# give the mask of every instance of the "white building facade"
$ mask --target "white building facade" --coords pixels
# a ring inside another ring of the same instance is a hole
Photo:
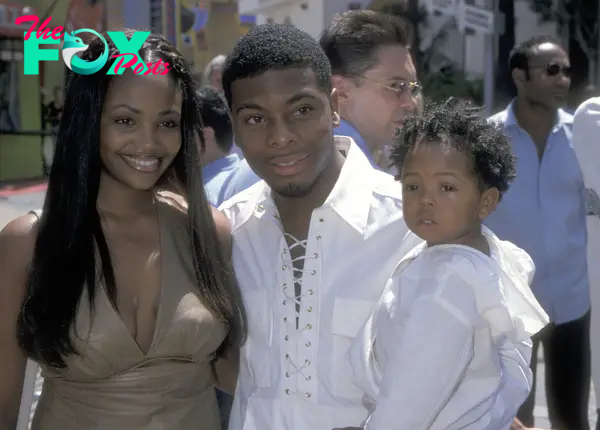
[[[267,22],[284,23],[291,24],[305,31],[317,39],[333,15],[346,11],[353,8],[362,8],[367,7],[370,2],[369,0],[350,1],[348,0],[239,0],[238,4],[239,14],[257,15],[257,24],[262,24]]]
[[[354,9],[369,7],[371,0],[350,1],[346,0],[238,0],[239,13],[257,15],[257,24],[269,22],[292,24],[313,36],[317,38],[335,14]],[[421,29],[421,49],[428,49],[436,39],[435,35],[443,29],[447,35],[443,43],[436,42],[436,51],[443,53],[446,58],[465,70],[470,76],[480,77],[484,74],[485,35],[477,33],[469,35],[465,35],[458,30],[453,17],[429,17],[428,27]],[[535,13],[530,10],[528,0],[515,0],[515,42],[519,43],[535,35],[544,34],[557,34],[556,24],[552,23],[540,24]],[[421,0],[424,6],[426,1]]]
[[[444,42],[436,44],[435,48],[437,52],[442,52],[446,58],[452,61],[471,76],[479,77],[483,76],[485,64],[484,62],[486,45],[485,34],[480,33],[468,34],[459,31],[454,17],[447,16],[433,17],[429,16],[428,21],[428,27],[421,29],[421,49],[427,49],[431,47],[432,42],[436,40],[435,36],[443,29],[447,34]],[[514,5],[515,19],[515,44],[520,43],[536,35],[549,34],[558,36],[557,27],[555,22],[540,23],[537,15],[531,10],[529,0],[516,0]],[[483,7],[487,1],[477,0],[473,3]]]

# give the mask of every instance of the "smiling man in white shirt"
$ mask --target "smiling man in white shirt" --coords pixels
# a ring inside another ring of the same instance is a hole
[[[252,168],[263,180],[224,203],[220,208],[230,220],[233,238],[233,261],[248,314],[248,339],[241,352],[240,373],[229,426],[229,430],[323,430],[360,424],[368,415],[361,403],[362,393],[354,383],[347,355],[348,348],[380,298],[389,275],[397,263],[420,239],[410,235],[402,216],[401,186],[389,175],[375,170],[362,152],[349,137],[333,137],[333,130],[339,123],[336,92],[332,92],[330,64],[316,41],[307,34],[291,26],[273,24],[255,27],[238,41],[227,61],[223,74],[224,93],[231,110],[236,141]],[[519,366],[528,367],[524,360]]]

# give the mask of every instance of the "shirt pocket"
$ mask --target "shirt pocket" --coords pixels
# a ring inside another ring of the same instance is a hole
[[[363,394],[355,383],[348,355],[348,351],[371,314],[378,302],[355,299],[335,299],[332,321],[332,340],[331,381],[332,392],[336,398],[342,398],[360,402]]]
[[[270,371],[269,373],[271,359],[270,354],[271,350],[270,346],[271,338],[271,321],[270,316],[272,311],[269,306],[265,292],[244,292],[244,302],[246,309],[248,328],[248,335],[246,343],[244,347],[246,351],[246,356],[254,387],[270,387]]]

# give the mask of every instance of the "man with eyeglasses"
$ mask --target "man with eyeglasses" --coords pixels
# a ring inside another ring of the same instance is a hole
[[[417,81],[416,70],[410,51],[409,29],[407,24],[398,17],[367,10],[353,10],[335,16],[320,37],[320,44],[331,64],[333,73],[332,81],[338,95],[338,105],[341,123],[334,133],[352,137],[374,166],[387,171],[388,165],[385,151],[402,119],[406,114],[414,112],[418,105],[421,87]]]
[[[570,82],[571,68],[568,55],[555,38],[548,36],[539,36],[528,40],[514,48],[509,58],[509,66],[517,91],[517,96],[505,110],[493,116],[489,120],[503,124],[504,130],[511,136],[514,152],[517,158],[517,178],[495,211],[485,223],[502,239],[511,241],[529,253],[537,267],[532,286],[534,294],[551,318],[551,323],[533,338],[532,370],[535,375],[539,345],[543,345],[546,368],[546,394],[550,420],[553,428],[588,430],[588,405],[590,385],[590,305],[586,247],[586,211],[585,190],[581,170],[571,142],[573,117],[560,108],[566,103]],[[527,426],[533,426],[535,393],[535,385],[529,398],[521,408],[518,417]]]

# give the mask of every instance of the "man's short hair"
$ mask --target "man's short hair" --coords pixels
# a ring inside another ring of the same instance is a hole
[[[233,144],[233,134],[232,125],[227,105],[223,97],[217,89],[208,85],[203,85],[197,91],[199,105],[203,126],[210,127],[214,130],[216,144],[224,153],[229,153]]]
[[[551,43],[561,47],[561,40],[552,35],[538,35],[530,38],[514,47],[509,54],[509,72],[511,73],[516,68],[524,70],[526,73],[527,78],[528,76],[529,60],[535,53],[535,48],[542,44]]]
[[[335,16],[320,37],[320,45],[330,61],[333,73],[337,75],[348,76],[352,75],[357,76],[374,67],[377,63],[377,52],[382,46],[398,45],[410,48],[412,30],[410,24],[400,17],[368,10],[352,10]]]
[[[222,70],[226,60],[226,55],[218,55],[209,62],[204,71],[204,83],[210,85],[212,77],[215,71]]]
[[[231,53],[227,58],[223,72],[222,83],[224,93],[230,108],[232,103],[231,88],[233,81],[257,76],[271,70],[281,70],[304,67],[312,69],[315,74],[319,88],[329,96],[332,90],[331,79],[331,68],[328,60],[315,39],[308,34],[293,26],[281,24],[265,24],[254,27],[238,40]]]

